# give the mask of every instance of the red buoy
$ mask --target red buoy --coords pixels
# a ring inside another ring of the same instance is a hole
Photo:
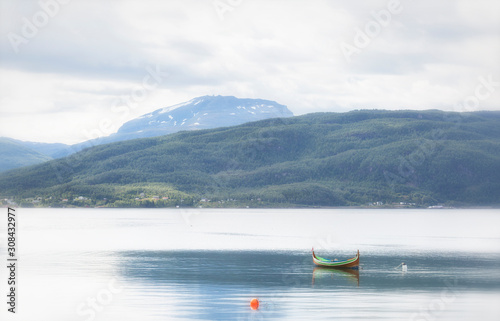
[[[259,300],[255,298],[253,298],[250,302],[250,306],[252,310],[257,310],[259,306]]]

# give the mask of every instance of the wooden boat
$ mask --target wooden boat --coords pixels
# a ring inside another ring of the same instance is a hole
[[[316,265],[324,267],[337,268],[348,268],[355,269],[359,268],[359,249],[357,252],[356,256],[350,259],[340,261],[338,260],[331,260],[320,257],[315,255],[314,250],[315,249],[312,249],[312,253],[313,261]]]

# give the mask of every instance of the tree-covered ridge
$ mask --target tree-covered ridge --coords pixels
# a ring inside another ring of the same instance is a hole
[[[93,147],[66,158],[0,174],[0,195],[14,196],[20,199],[39,197],[41,204],[64,205],[61,200],[66,199],[70,203],[80,196],[87,198],[85,205],[125,206],[332,206],[403,203],[425,206],[440,203],[460,205],[483,205],[498,204],[500,199],[500,112],[452,113],[433,110],[429,111],[356,111],[345,113],[317,113],[291,118],[263,120],[232,127],[178,133],[160,137],[134,140]]]
[[[53,158],[45,154],[39,152],[33,149],[28,147],[20,141],[17,141],[13,139],[2,137],[0,137],[0,172],[3,171],[19,167],[32,165],[52,159]]]

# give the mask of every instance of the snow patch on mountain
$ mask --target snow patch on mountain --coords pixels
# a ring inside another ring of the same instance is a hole
[[[117,133],[109,137],[112,141],[124,140],[120,137],[134,138],[159,136],[176,132],[180,130],[195,130],[238,125],[247,122],[271,118],[284,117],[289,117],[293,116],[286,106],[277,103],[273,101],[258,99],[242,99],[231,96],[201,96],[188,101],[171,106],[162,108],[134,119],[124,124]]]

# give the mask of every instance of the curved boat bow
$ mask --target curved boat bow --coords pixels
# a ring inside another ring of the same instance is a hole
[[[337,260],[331,260],[320,257],[315,255],[314,249],[312,249],[312,253],[313,261],[316,265],[324,267],[337,268],[351,268],[355,269],[359,267],[359,259],[360,257],[358,249],[356,256],[350,259],[345,260],[341,261]]]

